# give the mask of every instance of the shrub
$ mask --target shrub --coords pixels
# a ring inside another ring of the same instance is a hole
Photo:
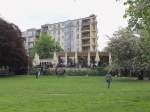
[[[71,76],[88,76],[86,75],[91,76],[102,76],[106,74],[106,72],[103,67],[98,67],[93,69],[91,68],[79,68],[81,69],[77,68],[66,68],[66,73],[64,74]]]

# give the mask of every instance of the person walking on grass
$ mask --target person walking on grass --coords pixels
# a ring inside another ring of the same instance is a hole
[[[105,77],[106,82],[107,84],[107,86],[109,89],[112,81],[112,76],[110,72],[108,72]]]
[[[39,68],[38,67],[36,75],[36,79],[38,79],[38,77],[39,77],[41,73],[41,69]]]

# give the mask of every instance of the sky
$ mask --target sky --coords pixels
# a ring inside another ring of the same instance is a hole
[[[21,30],[21,31],[25,31],[26,29],[33,28],[39,28],[44,24],[58,22],[75,19],[86,17],[94,13],[97,17],[98,25],[98,38],[99,36],[98,43],[98,50],[102,50],[107,46],[108,40],[109,42],[108,35],[110,38],[115,30],[116,32],[119,28],[127,26],[127,20],[123,18],[123,16],[125,12],[125,8],[123,5],[123,1],[116,2],[116,0],[0,0],[0,17],[4,18],[4,19],[17,25],[18,25]]]

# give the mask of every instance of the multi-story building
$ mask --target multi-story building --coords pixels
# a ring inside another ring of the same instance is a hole
[[[68,20],[68,21],[51,24],[48,24],[42,25],[41,30],[41,32],[46,32],[54,38],[60,45],[64,50],[65,51],[81,51],[81,36],[80,34],[81,30],[80,32],[81,26],[81,20]]]
[[[64,50],[65,51],[69,52],[73,52],[78,51],[78,52],[87,51],[96,51],[97,49],[97,38],[98,40],[97,31],[97,23],[96,16],[94,15],[90,15],[89,17],[72,20],[64,21],[65,22],[60,22],[52,24],[46,24],[41,26],[41,33],[44,32],[45,32],[52,36],[60,45]],[[27,49],[33,48],[32,47],[35,41],[37,36],[37,32],[39,32],[35,29],[30,29],[25,32],[23,32],[23,37],[26,37],[26,45],[25,45]]]
[[[30,50],[33,46],[36,40],[39,36],[40,32],[41,31],[34,28],[31,29],[27,29],[29,30],[22,32],[22,37],[24,38],[24,42],[25,48],[27,52],[28,54]]]
[[[97,38],[98,40],[97,31],[97,25],[96,16],[94,15],[92,15],[86,18],[84,18],[82,19],[81,34],[82,47],[82,51],[96,51],[98,46],[97,45]]]

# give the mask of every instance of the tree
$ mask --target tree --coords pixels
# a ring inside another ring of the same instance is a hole
[[[146,71],[150,69],[150,51],[149,53],[150,49],[150,1],[148,0],[128,0],[124,3],[127,7],[127,9],[124,17],[129,18],[128,24],[130,28],[134,29],[135,30],[139,33],[140,37],[139,44],[141,56],[140,58],[139,56],[141,68],[145,70]]]
[[[139,48],[140,46],[141,60],[140,58],[141,62],[141,68],[145,69],[146,70],[150,70],[150,38],[148,32],[144,30],[140,30],[140,35]]]
[[[129,26],[134,28],[137,29],[144,29],[148,31],[150,35],[150,1],[148,0],[127,0],[124,4],[128,7],[125,14],[126,15],[124,16],[129,18]]]
[[[139,39],[135,36],[133,32],[127,28],[123,28],[125,29],[120,29],[120,30],[114,33],[112,38],[110,38],[110,41],[107,48],[106,49],[107,51],[111,53],[112,57],[112,63],[111,67],[109,67],[112,71],[117,70],[119,74],[121,70],[125,70],[130,72],[131,75],[131,72],[138,68],[138,64],[137,62],[139,49],[138,46],[138,41]]]
[[[34,55],[36,51],[39,55],[41,59],[42,58],[52,58],[53,56],[53,52],[57,51],[55,52],[63,51],[63,50],[60,46],[58,42],[57,42],[53,39],[52,39],[51,35],[50,37],[47,33],[42,33],[40,37],[39,36],[39,41],[38,39],[33,47],[33,50],[32,51]]]
[[[1,18],[0,19],[0,66],[5,66],[9,67],[9,69],[13,72],[18,73],[22,72],[22,69],[25,73],[26,72],[28,63],[28,58],[26,54],[25,49],[23,45],[23,38],[21,36],[21,32],[17,26],[13,24],[7,22]]]

